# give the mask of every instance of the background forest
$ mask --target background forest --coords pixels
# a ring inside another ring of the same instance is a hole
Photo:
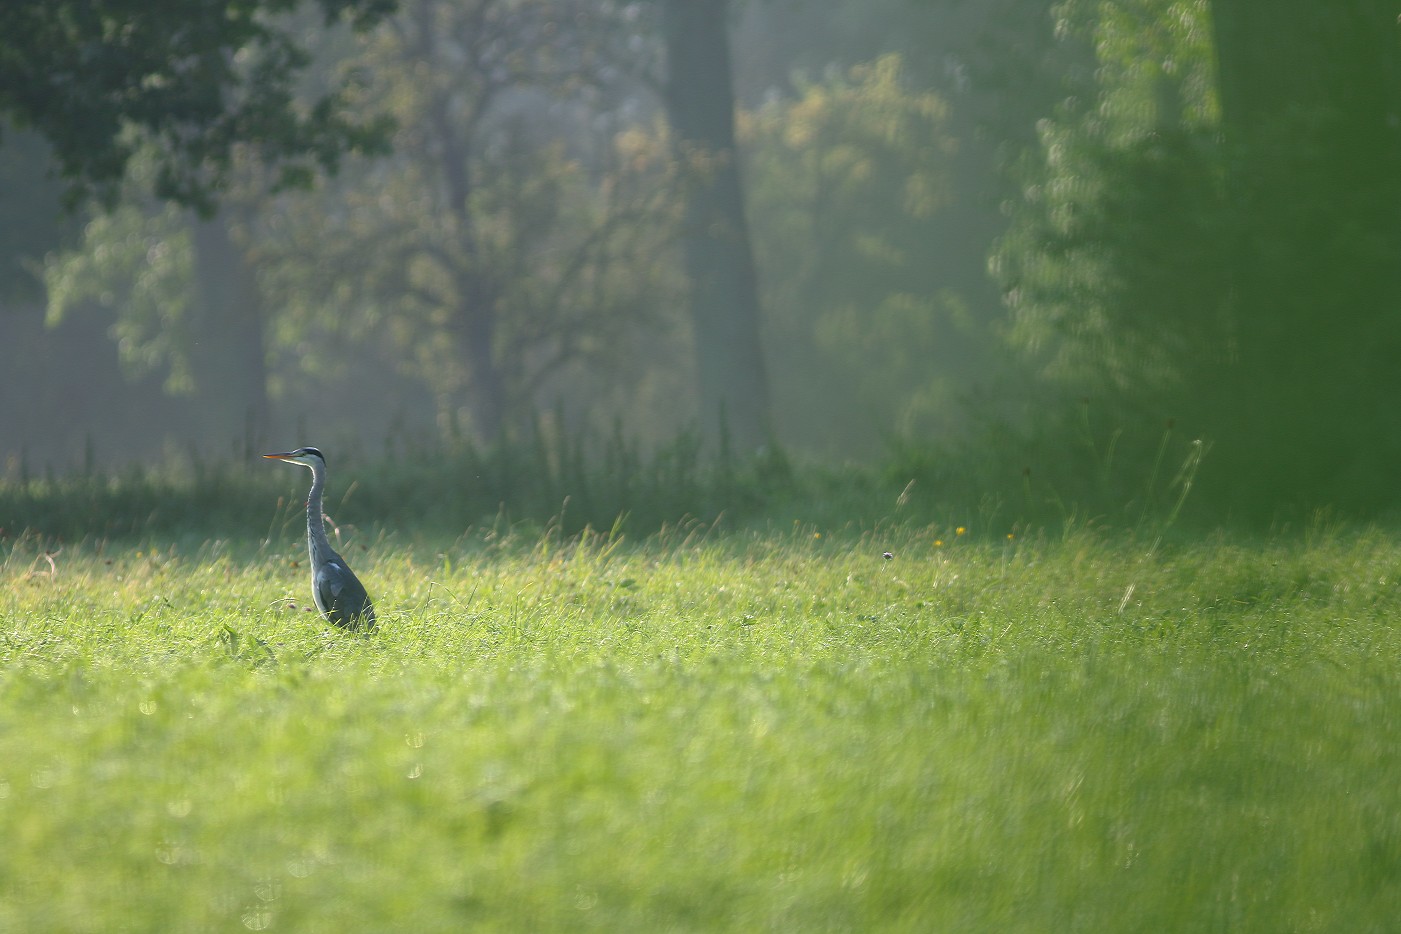
[[[0,460],[6,476],[176,457],[223,458],[257,445],[313,443],[359,455],[515,438],[624,436],[651,447],[688,432],[748,451],[766,443],[820,462],[881,463],[935,487],[1013,489],[1028,482],[1142,485],[1209,451],[1196,502],[1244,518],[1321,505],[1366,515],[1394,513],[1401,452],[1401,41],[1395,8],[1373,0],[1318,5],[1299,0],[968,0],[613,2],[574,0],[401,0],[400,4],[265,2],[254,17],[277,41],[221,37],[220,74],[244,77],[241,94],[155,96],[203,79],[154,43],[150,73],[128,94],[103,55],[141,51],[148,23],[119,4],[17,4],[0,16],[5,126],[0,149]],[[286,92],[281,105],[306,123],[254,108],[260,81]],[[215,145],[188,130],[210,99],[222,110]]]

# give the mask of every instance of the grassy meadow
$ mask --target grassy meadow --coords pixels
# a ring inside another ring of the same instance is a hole
[[[1401,917],[1401,547],[1388,534],[1341,529],[1245,542],[1226,535],[1171,539],[1082,528],[1056,533],[890,519],[830,526],[786,519],[726,528],[694,521],[629,535],[479,527],[451,536],[378,526],[344,530],[344,551],[376,599],[381,628],[367,637],[338,632],[307,611],[308,581],[295,501],[265,508],[266,535],[79,540],[59,547],[31,535],[5,539],[0,585],[0,931],[1386,931]],[[305,478],[284,470],[276,478],[299,490]]]

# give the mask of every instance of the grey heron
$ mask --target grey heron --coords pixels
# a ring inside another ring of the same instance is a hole
[[[318,609],[331,624],[348,630],[373,629],[375,625],[374,611],[365,588],[342,557],[331,547],[325,532],[322,499],[326,478],[326,465],[324,456],[318,448],[302,447],[287,453],[264,454],[263,457],[302,465],[312,470],[312,482],[307,499],[307,544],[312,576],[313,599]]]

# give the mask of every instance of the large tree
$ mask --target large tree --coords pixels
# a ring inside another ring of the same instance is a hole
[[[239,148],[249,146],[279,168],[282,183],[303,182],[316,168],[334,168],[342,151],[378,141],[383,127],[364,123],[346,110],[337,88],[328,89],[306,105],[293,92],[309,57],[294,31],[291,16],[303,0],[8,0],[0,6],[0,115],[18,127],[32,129],[48,139],[61,174],[70,182],[73,202],[94,191],[112,201],[142,138],[154,141],[160,154],[155,180],[156,194],[209,211]],[[369,25],[393,10],[395,0],[316,0],[327,24]]]
[[[685,211],[682,233],[683,257],[691,288],[689,306],[693,329],[702,433],[715,437],[723,423],[732,441],[744,448],[759,446],[769,437],[769,389],[760,339],[759,293],[735,142],[735,106],[729,48],[729,0],[664,0],[662,22],[667,60],[663,94],[677,158],[683,168]]]
[[[1212,5],[1228,184],[1235,221],[1230,251],[1236,337],[1235,359],[1217,387],[1220,405],[1209,415],[1223,469],[1232,475],[1240,492],[1266,504],[1321,500],[1365,510],[1393,502],[1401,463],[1401,155],[1401,48],[1395,4],[1378,0],[1214,0]]]
[[[405,0],[402,11],[377,32],[352,64],[374,75],[364,98],[365,110],[391,114],[397,125],[393,157],[357,167],[318,195],[319,208],[300,201],[266,234],[279,245],[264,265],[280,303],[304,321],[332,319],[383,334],[387,322],[408,367],[437,395],[441,414],[476,437],[491,440],[529,425],[537,405],[565,396],[582,367],[613,380],[637,365],[624,359],[644,321],[666,304],[654,287],[669,209],[662,195],[662,161],[641,149],[626,156],[613,146],[625,76],[613,63],[621,61],[633,28],[623,12],[592,0]],[[631,169],[622,162],[653,166],[653,171]]]

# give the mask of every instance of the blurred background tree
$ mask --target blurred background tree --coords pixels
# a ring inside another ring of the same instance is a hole
[[[6,209],[29,203],[28,217],[62,219],[62,223],[27,223],[30,230],[71,232],[86,197],[94,194],[108,210],[116,207],[134,159],[142,154],[145,190],[206,215],[191,223],[197,252],[154,249],[149,269],[127,292],[140,304],[113,334],[131,373],[142,375],[141,357],[164,356],[173,365],[165,387],[193,393],[203,404],[197,414],[181,406],[148,405],[149,422],[131,416],[130,406],[114,406],[127,417],[100,419],[112,432],[74,423],[85,408],[93,416],[129,388],[102,364],[30,370],[36,358],[57,361],[81,347],[89,359],[95,350],[91,315],[70,324],[66,338],[47,341],[33,331],[44,316],[27,298],[42,256],[63,242],[42,235],[7,244],[5,342],[25,348],[8,372],[28,391],[10,396],[65,400],[37,417],[46,430],[25,433],[7,457],[20,459],[32,446],[40,452],[71,451],[77,435],[90,455],[94,435],[127,452],[148,451],[166,432],[200,442],[233,439],[266,419],[256,313],[245,285],[216,254],[230,253],[223,223],[209,220],[236,164],[256,156],[280,186],[306,185],[318,171],[334,170],[344,153],[380,148],[387,127],[347,110],[340,86],[312,89],[300,81],[310,60],[297,29],[299,0],[197,0],[191,3],[80,2],[17,0],[0,8],[0,141],[21,162],[13,181],[44,177],[45,183],[5,186]],[[323,0],[317,4],[319,28],[349,31],[369,28],[393,7],[387,0]],[[200,302],[180,302],[178,310],[156,311],[157,293],[171,288],[171,267],[187,256],[208,273]],[[129,240],[74,271],[76,283],[114,272],[142,244]],[[139,348],[131,330],[156,330],[161,319],[181,326]],[[106,228],[106,240],[132,231],[135,217],[127,215]],[[63,393],[36,389],[47,372],[63,384]],[[61,324],[67,300],[51,306],[50,324]],[[32,404],[10,416],[24,422],[35,409]]]
[[[743,451],[755,450],[773,436],[768,373],[761,340],[760,292],[735,132],[735,107],[730,46],[730,3],[726,0],[661,0],[661,24],[667,53],[662,90],[678,171],[679,196],[684,207],[680,233],[696,373],[696,396],[701,434],[715,439],[725,435]]]
[[[662,186],[668,171],[658,145],[623,119],[631,42],[645,43],[638,17],[606,4],[569,1],[406,0],[400,13],[355,56],[338,65],[372,75],[362,107],[391,117],[398,126],[391,158],[360,162],[313,198],[286,196],[259,230],[259,268],[264,287],[288,316],[281,333],[310,367],[326,371],[355,358],[324,336],[338,331],[354,342],[388,338],[400,367],[417,375],[434,397],[443,428],[490,440],[520,430],[561,397],[599,399],[640,377],[630,360],[651,335],[662,299],[673,287],[660,267],[669,239]]]
[[[276,167],[280,184],[302,184],[318,169],[334,168],[343,151],[376,145],[384,128],[361,120],[345,107],[339,89],[331,88],[305,101],[296,99],[296,82],[310,59],[286,17],[300,6],[301,0],[17,0],[0,7],[0,112],[16,127],[34,130],[50,142],[54,164],[68,183],[70,204],[94,191],[111,205],[134,152],[145,141],[155,144],[153,185],[158,196],[209,211],[239,148],[253,146],[266,164]],[[393,8],[392,0],[317,0],[324,28],[340,24],[365,29]]]
[[[1171,411],[1184,389],[1199,386],[1228,361],[1233,338],[1226,316],[1229,265],[1222,252],[1229,237],[1213,58],[1207,7],[1201,1],[1169,4],[1153,0],[1111,4],[1074,1],[1057,7],[1057,29],[1094,47],[1098,67],[1037,126],[1038,143],[1017,168],[1023,184],[1007,229],[990,258],[1006,292],[1011,342],[1040,375],[1055,384],[1128,412]]]
[[[411,1],[365,45],[348,49],[334,36],[314,77],[346,88],[345,74],[367,75],[352,99],[358,113],[396,127],[393,156],[349,161],[338,179],[323,179],[315,192],[282,191],[264,166],[247,163],[227,175],[223,210],[211,219],[199,219],[140,196],[150,178],[138,171],[126,205],[88,225],[78,249],[51,255],[47,269],[51,315],[57,320],[78,303],[101,303],[116,317],[113,332],[133,373],[164,372],[171,392],[191,394],[215,437],[235,436],[249,419],[264,431],[268,394],[308,398],[301,417],[341,425],[392,386],[392,396],[432,398],[441,429],[490,439],[530,424],[536,412],[567,396],[615,406],[643,375],[634,364],[647,340],[663,340],[658,301],[675,288],[662,261],[668,249],[666,181],[670,172],[658,133],[620,121],[616,86],[625,76],[614,47],[637,35],[636,17],[580,3],[456,3]],[[263,327],[265,307],[279,312]],[[555,29],[559,16],[576,28]]]
[[[836,72],[822,81],[797,80],[794,97],[776,96],[741,119],[761,267],[785,272],[765,283],[766,332],[775,387],[776,417],[788,442],[839,457],[852,442],[878,450],[886,433],[942,435],[958,417],[962,393],[988,361],[989,334],[976,330],[964,299],[953,290],[927,255],[941,212],[951,200],[949,167],[957,144],[944,131],[949,106],[939,95],[912,87],[899,55],[892,52],[871,63]],[[834,435],[833,424],[865,427]],[[962,358],[948,367],[934,363],[942,358]]]
[[[1222,479],[1237,498],[1249,498],[1257,509],[1303,497],[1366,513],[1395,498],[1397,470],[1401,460],[1401,366],[1401,109],[1401,26],[1395,5],[1372,0],[1348,0],[1326,5],[1216,0],[1210,6],[1218,59],[1224,161],[1234,220],[1226,254],[1230,264],[1238,359],[1213,389],[1214,405],[1205,405],[1204,431],[1219,439]]]
[[[49,251],[43,269],[50,324],[56,326],[73,317],[111,321],[108,330],[128,377],[160,379],[167,395],[185,402],[185,415],[166,427],[178,431],[187,444],[214,445],[266,432],[269,416],[266,363],[265,314],[249,268],[230,228],[245,208],[232,201],[208,217],[176,204],[132,197],[112,210],[96,214],[87,222],[74,249]],[[133,155],[128,172],[131,186],[140,187],[156,168],[148,147]]]

